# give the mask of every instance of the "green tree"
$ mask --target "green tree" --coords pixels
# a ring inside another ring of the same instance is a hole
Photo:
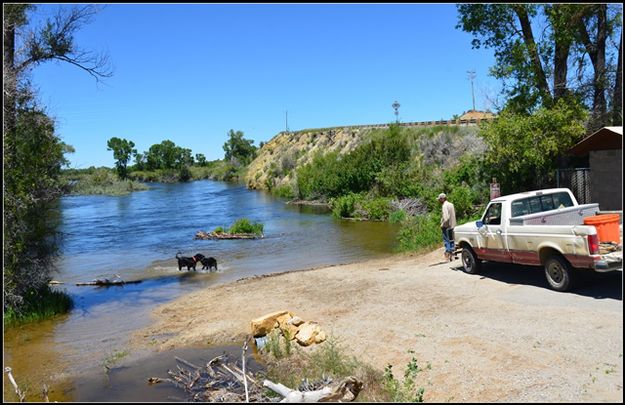
[[[96,10],[93,6],[63,8],[41,26],[28,29],[28,15],[35,7],[29,4],[3,4],[3,109],[4,113],[3,132],[4,157],[3,161],[4,179],[3,185],[4,217],[3,255],[4,309],[13,313],[21,313],[49,293],[48,282],[54,269],[54,259],[58,251],[57,239],[58,199],[62,192],[60,169],[67,164],[64,154],[74,149],[60,141],[54,130],[54,122],[36,102],[28,78],[31,69],[41,63],[52,60],[62,61],[76,66],[86,71],[97,79],[110,76],[105,57],[99,57],[78,48],[74,38],[75,32],[93,16]]]
[[[507,110],[502,111],[497,120],[484,125],[480,132],[489,147],[485,160],[489,177],[497,177],[501,184],[502,192],[511,193],[531,189],[542,188],[552,183],[558,157],[583,138],[585,132],[584,123],[587,118],[587,112],[580,104],[570,100],[561,99],[551,108],[541,108],[532,115],[522,114]]]
[[[621,89],[622,55],[621,43],[609,40],[617,36],[622,24],[622,9],[621,5],[590,4],[462,4],[458,6],[459,20],[457,27],[473,34],[474,38],[472,42],[474,48],[486,47],[494,49],[497,64],[491,69],[491,75],[504,81],[504,92],[509,98],[506,106],[517,112],[529,113],[540,107],[550,107],[560,98],[574,94],[585,102],[593,113],[587,129],[592,130],[608,124],[622,115]],[[533,27],[542,25],[546,28],[537,37]],[[576,75],[569,74],[570,65],[576,65]],[[607,55],[616,55],[620,62],[616,64]],[[592,74],[588,72],[588,59],[593,68]],[[607,104],[612,105],[612,111],[608,111]]]
[[[126,179],[128,174],[127,167],[128,163],[130,160],[132,155],[136,155],[137,151],[134,147],[135,146],[134,142],[119,138],[113,137],[107,141],[107,150],[113,151],[114,159],[116,159],[116,168],[118,175],[121,179]]]
[[[243,165],[247,165],[254,159],[257,149],[253,144],[254,140],[245,139],[242,131],[235,131],[231,129],[228,133],[228,139],[223,146],[225,153],[225,160]]]
[[[135,153],[135,162],[134,169],[137,170],[141,171],[145,169],[146,165],[146,159],[145,154],[141,153]]]
[[[197,153],[195,156],[195,160],[196,160],[199,166],[206,166],[207,162],[205,155],[200,153]]]
[[[173,169],[177,167],[177,164],[180,160],[180,152],[179,147],[177,147],[175,143],[169,140],[165,140],[158,144],[152,145],[146,155],[147,166],[148,170],[165,169]]]

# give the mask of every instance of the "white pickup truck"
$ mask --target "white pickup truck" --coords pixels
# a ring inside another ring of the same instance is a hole
[[[576,269],[588,269],[599,272],[622,271],[622,244],[621,239],[612,243],[600,243],[595,225],[584,225],[584,217],[594,216],[598,210],[598,204],[579,205],[570,190],[565,188],[555,188],[522,193],[499,197],[490,201],[480,221],[466,223],[454,228],[454,238],[457,248],[461,250],[461,255],[464,271],[473,274],[479,272],[482,260],[540,266],[544,266],[547,280],[551,288],[558,291],[566,291],[572,288]]]

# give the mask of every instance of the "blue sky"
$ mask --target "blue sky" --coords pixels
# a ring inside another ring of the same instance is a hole
[[[33,84],[38,88],[40,100],[57,120],[57,131],[63,141],[73,146],[76,152],[68,156],[72,167],[114,166],[113,153],[106,150],[107,140],[115,136],[133,141],[140,153],[166,138],[211,160],[224,158],[223,145],[230,129],[239,130],[257,146],[285,129],[285,110],[290,130],[335,126],[392,122],[395,118],[392,102],[400,102],[399,117],[402,122],[447,119],[472,108],[471,87],[466,71],[475,70],[476,109],[495,109],[489,101],[497,97],[501,85],[487,74],[494,61],[492,50],[472,49],[470,35],[456,28],[457,13],[455,4],[108,4],[76,34],[76,44],[83,49],[108,53],[115,74],[101,83],[74,66],[53,62],[37,66],[32,73]],[[41,5],[37,7],[32,19],[45,18],[64,5]]]

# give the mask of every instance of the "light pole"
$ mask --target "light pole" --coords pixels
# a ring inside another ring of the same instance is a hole
[[[467,71],[469,80],[471,81],[472,96],[473,106],[473,111],[475,111],[475,102],[474,93],[473,80],[475,79],[476,75],[475,71],[471,70],[473,71]]]
[[[400,106],[400,104],[396,101],[392,104],[392,108],[394,108],[395,112],[394,112],[396,116],[396,123],[399,123],[398,114],[398,110]]]

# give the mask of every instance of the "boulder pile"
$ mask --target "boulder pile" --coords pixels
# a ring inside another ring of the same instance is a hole
[[[289,311],[284,310],[271,313],[252,320],[251,323],[251,332],[254,338],[258,338],[269,335],[275,329],[279,329],[283,336],[295,341],[302,346],[307,346],[325,341],[327,335],[321,329],[318,323],[313,321],[305,321],[300,318]]]

